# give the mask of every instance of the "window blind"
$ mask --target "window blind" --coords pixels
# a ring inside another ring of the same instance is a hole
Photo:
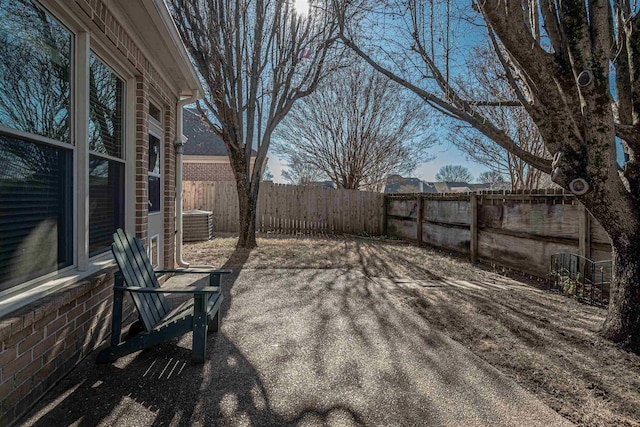
[[[71,156],[71,151],[0,134],[0,227],[0,291],[72,264],[73,248],[72,238],[73,234]]]

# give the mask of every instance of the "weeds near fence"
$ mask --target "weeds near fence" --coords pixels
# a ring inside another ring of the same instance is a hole
[[[596,262],[582,256],[572,253],[563,252],[552,255],[551,259],[550,280],[550,289],[557,291],[566,295],[570,295],[583,302],[600,305],[604,305],[608,304],[610,290],[611,276],[611,260],[601,261]]]

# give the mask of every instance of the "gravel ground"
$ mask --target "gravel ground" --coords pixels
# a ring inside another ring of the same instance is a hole
[[[226,237],[187,246],[186,250],[188,259],[220,265],[224,263],[254,268],[294,268],[298,267],[355,269],[370,277],[393,281],[403,290],[395,293],[400,302],[425,319],[431,327],[445,333],[534,394],[567,419],[584,426],[640,426],[640,356],[627,352],[598,335],[606,314],[605,308],[586,305],[573,299],[549,292],[545,283],[533,282],[522,276],[513,275],[517,280],[511,279],[488,267],[472,266],[467,258],[433,248],[420,248],[404,242],[353,238],[313,238],[293,236],[264,235],[258,241],[259,247],[251,252],[234,251],[235,237]],[[455,284],[451,286],[423,286],[429,283],[445,281]],[[461,281],[471,285],[460,286]]]
[[[92,357],[88,358],[39,403],[24,424],[40,426],[74,425],[81,426],[248,425],[329,425],[532,426],[571,425],[568,421],[467,349],[434,328],[401,298],[412,285],[408,282],[394,282],[368,276],[358,269],[260,269],[246,268],[226,279],[223,328],[219,334],[210,336],[207,362],[201,365],[189,363],[191,335],[121,359],[112,365],[95,365]]]

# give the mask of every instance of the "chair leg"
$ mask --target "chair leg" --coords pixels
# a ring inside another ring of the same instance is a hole
[[[215,333],[219,332],[221,325],[221,320],[220,311],[218,310],[211,321],[209,323],[209,332],[215,332]]]
[[[121,335],[123,312],[123,303],[124,291],[114,290],[114,294],[112,318],[111,320],[112,324],[111,346],[116,347],[120,343]],[[114,288],[117,287],[123,286],[124,282],[124,278],[120,272],[115,273]]]
[[[135,337],[145,330],[144,324],[143,324],[142,320],[139,319],[132,324],[130,326],[127,334],[127,338],[130,339]]]
[[[193,359],[198,362],[204,362],[206,355],[206,351],[207,331],[208,327],[206,309],[206,300],[203,294],[195,294],[194,299],[193,335],[192,344]]]
[[[120,357],[146,348],[145,342],[145,338],[141,336],[137,336],[116,346],[111,346],[106,348],[99,352],[96,362],[100,364],[114,362]]]

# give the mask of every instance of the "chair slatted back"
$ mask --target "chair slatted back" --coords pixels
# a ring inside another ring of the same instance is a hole
[[[119,228],[114,234],[114,242],[112,246],[113,255],[124,277],[126,286],[137,287],[148,287],[159,288],[160,286],[144,247],[140,239]],[[134,303],[146,330],[151,331],[156,324],[171,310],[164,294],[159,293],[147,294],[131,293]]]

